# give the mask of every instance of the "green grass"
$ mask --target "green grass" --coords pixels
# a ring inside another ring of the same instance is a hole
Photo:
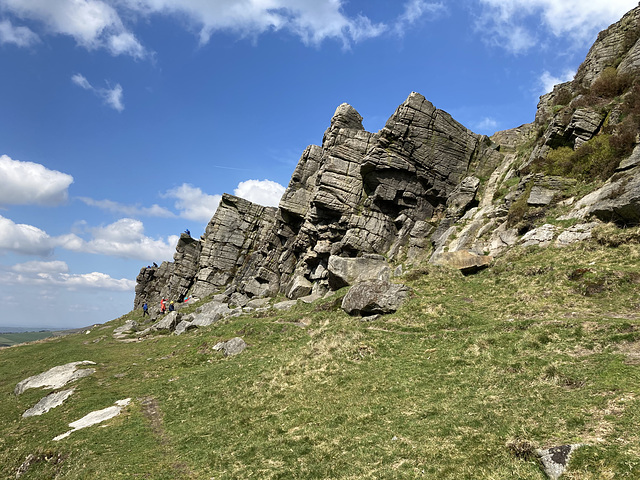
[[[564,479],[640,478],[640,330],[637,268],[640,246],[632,243],[610,248],[593,242],[557,249],[517,249],[498,259],[492,267],[472,277],[430,266],[404,279],[414,290],[414,296],[399,312],[368,323],[349,317],[335,307],[335,298],[258,318],[238,317],[180,336],[162,336],[135,343],[116,342],[111,336],[113,328],[138,315],[137,311],[83,334],[0,350],[0,478],[12,478],[29,453],[39,458],[21,479],[141,478],[234,479],[238,478],[371,479],[387,478],[480,479],[545,479],[535,459],[514,454],[513,442],[527,442],[537,448],[570,443],[588,444],[576,452]],[[18,381],[57,365],[76,360],[96,361],[97,373],[78,382],[75,394],[63,405],[42,416],[22,420],[21,414],[45,394],[31,389],[16,398],[12,392]],[[134,400],[119,418],[76,432],[58,443],[50,440],[68,429],[67,423],[128,396]],[[241,355],[227,358],[211,349],[216,342],[240,335],[250,345]]]
[[[29,342],[40,340],[52,336],[52,332],[44,331],[39,332],[31,332],[9,333],[4,333],[0,334],[0,347],[5,347],[19,344]]]

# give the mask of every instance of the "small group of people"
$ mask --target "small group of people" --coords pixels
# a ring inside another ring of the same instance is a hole
[[[163,297],[160,302],[160,313],[164,315],[167,311],[171,312],[175,310],[175,306],[174,301],[170,301]],[[143,312],[143,316],[150,316],[148,309],[148,305],[145,301],[142,307]],[[168,306],[166,305],[168,301]]]

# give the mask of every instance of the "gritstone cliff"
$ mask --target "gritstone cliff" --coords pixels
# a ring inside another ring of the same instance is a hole
[[[154,305],[163,297],[180,301],[189,295],[200,297],[222,292],[247,299],[284,293],[289,299],[321,295],[357,281],[390,276],[389,272],[425,261],[452,265],[466,272],[485,266],[492,257],[514,245],[560,245],[587,238],[596,221],[613,221],[619,224],[640,224],[640,151],[636,146],[640,122],[640,6],[601,33],[572,81],[556,86],[552,92],[541,97],[534,122],[487,137],[475,134],[417,93],[411,93],[377,134],[364,131],[362,118],[352,106],[343,103],[336,110],[320,146],[312,145],[304,151],[278,208],[268,208],[225,194],[200,240],[182,234],[173,259],[157,268],[143,268],[138,276],[134,309],[146,302]],[[571,220],[566,228],[537,222],[552,211],[557,219]]]

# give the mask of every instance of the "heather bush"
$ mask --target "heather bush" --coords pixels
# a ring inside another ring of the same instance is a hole
[[[625,74],[618,74],[617,70],[613,67],[607,67],[601,73],[591,86],[591,93],[592,93],[599,97],[612,98],[621,94],[628,90],[631,85],[632,81],[631,77]]]

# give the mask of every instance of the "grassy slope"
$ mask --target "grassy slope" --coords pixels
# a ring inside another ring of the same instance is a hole
[[[585,243],[567,248],[517,250],[497,260],[493,267],[469,278],[436,267],[404,279],[417,293],[400,312],[369,323],[350,318],[336,308],[334,299],[261,318],[240,317],[180,336],[161,336],[138,343],[122,343],[111,339],[111,330],[128,318],[139,318],[135,312],[85,334],[0,350],[0,478],[11,478],[30,452],[40,458],[21,479],[57,478],[76,479],[150,478],[154,479],[333,478],[544,479],[538,464],[519,449],[528,442],[542,448],[571,442],[589,444],[575,453],[566,479],[640,478],[640,361],[638,244],[612,248]],[[21,413],[38,401],[44,393],[31,390],[16,398],[11,392],[18,381],[59,364],[88,359],[98,363],[98,373],[77,383],[76,393],[63,405],[42,416],[22,420]],[[122,416],[78,432],[56,444],[50,439],[68,429],[67,423],[128,396],[135,400]],[[212,350],[213,344],[240,335],[251,345],[242,355],[226,358]]]

